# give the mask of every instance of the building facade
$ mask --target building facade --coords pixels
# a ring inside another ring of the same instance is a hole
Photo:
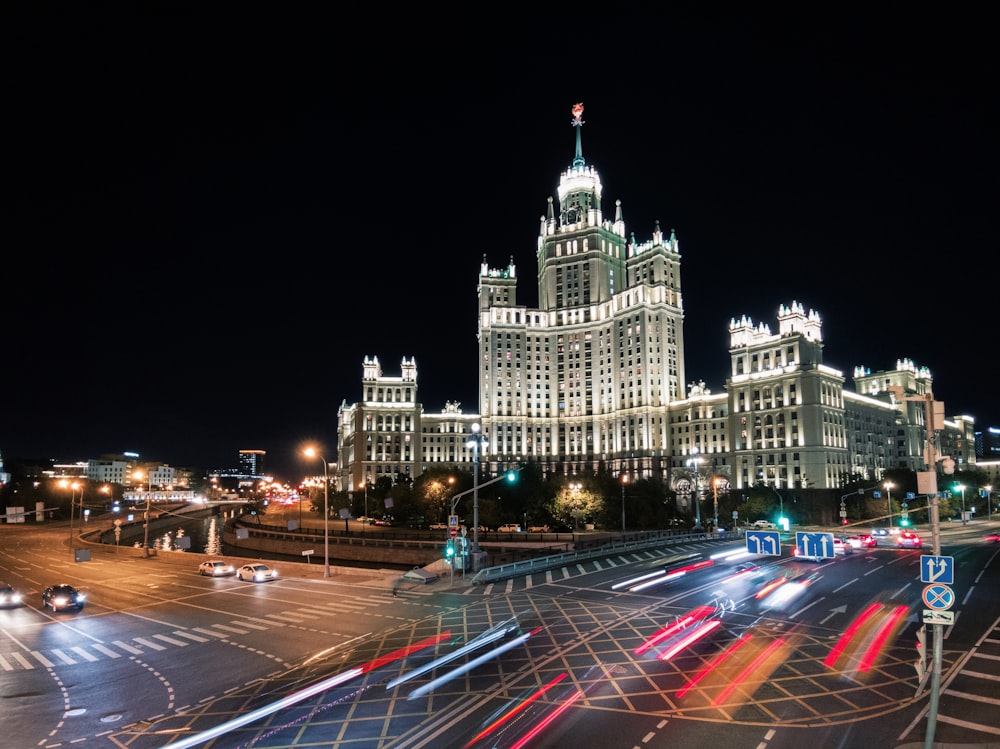
[[[902,358],[893,370],[854,369],[853,390],[842,371],[823,362],[823,325],[819,313],[795,302],[777,307],[777,332],[744,316],[729,323],[731,368],[722,393],[713,394],[703,383],[686,383],[680,249],[677,237],[655,225],[650,239],[640,242],[625,227],[620,200],[609,217],[604,217],[600,174],[582,157],[582,105],[574,108],[575,154],[541,220],[536,245],[538,308],[518,304],[516,264],[493,268],[483,258],[478,279],[479,400],[476,414],[464,414],[450,402],[440,414],[425,414],[418,398],[416,361],[403,359],[400,376],[385,377],[376,357],[364,359],[360,402],[341,405],[338,414],[338,481],[342,491],[386,475],[415,477],[437,462],[472,470],[471,425],[479,421],[485,438],[480,459],[492,474],[513,463],[535,463],[547,474],[593,474],[600,467],[628,479],[661,478],[677,493],[681,510],[690,506],[690,485],[746,488],[762,481],[776,488],[836,488],[856,479],[880,481],[888,468],[921,469],[927,445],[926,402],[933,398],[930,371]],[[975,463],[975,433],[969,416],[937,423],[938,451],[961,463]]]

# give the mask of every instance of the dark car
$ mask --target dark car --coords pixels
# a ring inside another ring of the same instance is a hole
[[[22,595],[16,591],[12,586],[7,583],[0,582],[0,607],[7,607],[20,606],[22,602]]]
[[[42,592],[42,599],[43,607],[50,607],[55,612],[66,609],[74,608],[78,611],[84,609],[85,598],[84,594],[71,585],[67,584],[59,584],[46,587]]]

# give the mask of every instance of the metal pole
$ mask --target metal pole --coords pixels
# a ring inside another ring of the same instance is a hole
[[[328,467],[324,457],[320,456],[324,467],[324,557],[325,563],[324,574],[324,578],[330,578],[329,549],[329,522],[328,499],[328,490],[329,486],[328,477]]]
[[[966,510],[965,499],[965,486],[963,485],[961,490],[962,498],[962,520],[964,526],[967,522]]]
[[[621,501],[622,523],[622,534],[626,534],[626,525],[625,502],[625,486],[628,482],[628,474],[623,474],[621,481]]]
[[[144,540],[143,544],[144,548],[144,554],[147,558],[150,556],[149,541],[150,502],[151,494],[151,476],[147,474],[148,484],[148,489],[146,499],[144,515]]]
[[[71,484],[71,516],[70,521],[69,544],[71,555],[75,554],[74,553],[73,531],[74,519],[75,497],[75,485]]]
[[[694,464],[695,487],[694,498],[696,514],[694,529],[698,530],[702,529],[700,510],[700,486],[698,468],[699,460],[697,457],[698,450],[696,448],[692,450],[692,454],[696,456],[688,462]]]
[[[473,547],[474,559],[478,561],[478,554],[480,550],[479,543],[479,506],[478,501],[479,475],[479,447],[480,443],[478,430],[476,430],[474,435],[473,456],[474,476],[473,499]]]
[[[712,486],[713,484],[714,512],[714,522],[713,531],[717,533],[718,531],[718,502],[717,479],[713,479]]]

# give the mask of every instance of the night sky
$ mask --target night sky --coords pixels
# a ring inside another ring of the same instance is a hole
[[[265,467],[290,480],[316,468],[296,457],[303,441],[318,440],[336,461],[336,410],[361,398],[362,359],[378,355],[386,375],[398,375],[402,357],[416,358],[420,399],[431,413],[456,400],[467,413],[477,410],[476,285],[483,255],[492,267],[518,266],[520,304],[537,305],[535,253],[539,220],[574,154],[573,102],[584,103],[583,155],[602,177],[605,218],[620,198],[627,230],[647,242],[657,221],[680,239],[688,377],[720,393],[729,370],[728,323],[744,314],[777,330],[776,308],[797,301],[823,318],[826,362],[850,377],[856,365],[885,370],[904,357],[929,368],[948,416],[972,415],[979,429],[1000,424],[992,365],[995,360],[997,168],[996,59],[985,19],[955,15],[895,17],[749,14],[708,19],[667,11],[645,14],[617,7],[599,16],[445,17],[344,15],[205,11],[203,5],[104,5],[69,11],[36,4],[5,13],[4,178],[7,188],[0,311],[0,455],[71,462],[129,450],[176,466],[233,467],[240,448],[266,449]]]

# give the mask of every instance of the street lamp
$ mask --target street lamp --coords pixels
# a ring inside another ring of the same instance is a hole
[[[986,491],[987,506],[988,512],[988,520],[992,519],[991,501],[992,493],[992,485],[987,485],[982,488]]]
[[[75,491],[82,486],[77,482],[71,482],[64,479],[59,482],[59,486],[63,488],[69,487],[71,490],[70,516],[69,537],[69,547],[72,555],[74,552],[74,545],[73,538],[75,503]],[[81,507],[82,505],[82,489],[81,491]]]
[[[314,448],[310,447],[305,449],[304,454],[310,458],[318,458],[322,461],[324,470],[324,575],[325,579],[330,577],[329,553],[329,533],[328,490],[329,486],[328,475],[328,465],[324,458]]]
[[[888,521],[889,529],[893,527],[892,515],[891,492],[892,488],[894,488],[894,483],[890,481],[886,481],[883,485],[886,490],[887,494],[887,500],[889,512],[888,518],[889,522]]]
[[[478,537],[479,531],[479,506],[478,499],[479,477],[479,457],[481,449],[489,444],[487,438],[481,434],[481,427],[479,423],[473,423],[471,427],[472,435],[467,445],[473,449],[473,532],[473,551],[475,568],[477,572],[480,550]]]
[[[149,541],[149,531],[150,509],[151,489],[152,475],[151,471],[146,471],[147,487],[144,515],[144,537],[143,544],[144,554],[147,558],[150,556]],[[141,487],[141,481],[143,477],[142,471],[138,471],[133,474],[133,478],[138,479]]]
[[[717,477],[712,480],[714,508],[714,524],[713,529],[715,533],[718,533],[719,522],[718,505],[718,487],[722,479]]]
[[[358,488],[364,488],[364,520],[362,529],[365,533],[365,527],[368,522],[368,515],[367,492],[367,479],[362,483],[364,484],[359,484]]]
[[[696,515],[694,530],[702,530],[700,511],[700,490],[699,483],[698,466],[701,460],[698,456],[698,448],[692,448],[691,453],[694,456],[686,462],[688,466],[694,465],[695,491],[695,499],[694,499]]]
[[[967,522],[966,515],[965,494],[966,486],[963,484],[957,484],[953,487],[961,492],[962,500],[962,522],[964,526]]]
[[[621,501],[622,523],[622,534],[624,535],[626,531],[625,499],[625,487],[629,482],[629,478],[628,474],[622,474],[621,481]]]

